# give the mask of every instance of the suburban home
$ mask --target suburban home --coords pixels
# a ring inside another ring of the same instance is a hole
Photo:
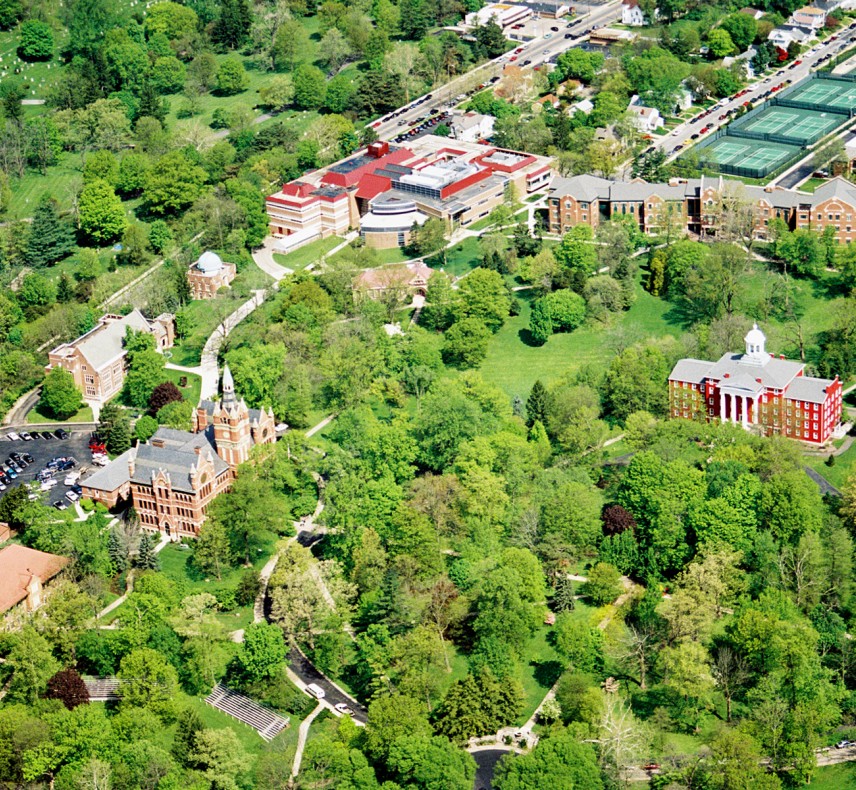
[[[197,537],[211,502],[230,487],[237,474],[238,466],[248,460],[253,447],[274,443],[276,439],[276,422],[270,409],[250,409],[243,400],[236,397],[232,376],[227,365],[223,372],[222,396],[219,401],[202,400],[193,415],[193,431],[183,431],[161,426],[147,443],[139,444],[121,455],[82,482],[84,496],[112,508],[124,500],[134,506],[143,529],[167,535],[174,541],[186,537]]]
[[[798,26],[788,24],[784,24],[772,30],[768,36],[768,40],[776,46],[783,50],[787,50],[791,43],[804,44],[814,36],[814,31]]]
[[[587,99],[583,99],[575,104],[570,106],[567,111],[569,116],[573,116],[577,112],[581,112],[587,115],[593,112],[594,106],[591,100]]]
[[[638,97],[633,97],[630,104],[627,109],[633,119],[634,123],[639,131],[645,133],[649,133],[653,132],[658,128],[664,126],[664,120],[657,109],[643,106],[635,102],[634,99],[638,101]]]
[[[793,25],[809,29],[814,33],[821,29],[825,25],[827,12],[821,9],[810,6],[806,6],[794,11],[788,22]]]
[[[648,22],[645,14],[641,8],[638,0],[623,0],[621,7],[621,23],[625,25],[634,27],[647,25]],[[657,16],[655,10],[655,17]]]
[[[188,280],[193,300],[214,298],[220,288],[229,286],[236,276],[236,264],[223,262],[219,255],[211,251],[206,251],[200,257],[188,270]]]
[[[28,615],[39,608],[45,601],[48,594],[47,586],[58,577],[69,563],[69,558],[35,550],[21,545],[11,544],[0,551],[0,612],[3,616],[3,630],[12,630],[20,627]]]
[[[160,352],[171,347],[174,341],[174,316],[164,313],[150,322],[137,308],[125,316],[110,314],[104,315],[93,329],[69,343],[62,344],[49,352],[48,372],[56,367],[61,367],[72,374],[76,386],[81,390],[85,402],[97,412],[101,406],[121,390],[126,375],[126,353],[124,343],[127,329],[154,335],[156,349]]]
[[[451,137],[459,141],[472,142],[490,138],[493,133],[495,120],[494,116],[471,112],[455,114],[450,124]]]
[[[745,7],[741,9],[739,13],[746,14],[752,16],[755,20],[759,20],[764,16],[765,12],[762,10],[750,7]]]

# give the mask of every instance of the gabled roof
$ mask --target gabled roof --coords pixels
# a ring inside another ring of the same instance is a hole
[[[58,574],[69,562],[69,558],[40,551],[16,544],[12,544],[0,551],[0,612],[6,612],[25,599],[28,594],[27,588],[33,578],[38,578],[43,585]]]
[[[135,309],[127,315],[118,319],[102,318],[98,326],[68,345],[78,350],[94,368],[98,369],[111,360],[121,355],[124,350],[124,340],[127,328],[137,331],[150,332],[152,327],[139,310]]]
[[[712,362],[688,358],[679,360],[670,374],[669,379],[675,381],[699,384],[706,378],[707,374],[711,367]]]
[[[747,374],[753,379],[760,379],[760,384],[768,388],[783,390],[795,379],[804,367],[803,363],[772,357],[763,365],[746,362],[742,353],[729,353],[723,355],[711,368],[709,372],[709,377],[722,382],[727,378],[733,379],[740,374]]]
[[[826,397],[826,391],[829,386],[833,384],[833,380],[802,376],[795,379],[788,388],[786,395],[789,399],[819,403],[823,403]]]

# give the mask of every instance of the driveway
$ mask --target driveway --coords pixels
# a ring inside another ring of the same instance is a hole
[[[471,753],[477,764],[477,770],[474,783],[474,790],[492,790],[492,782],[496,766],[500,759],[510,752],[509,750],[499,749],[489,749],[476,751]]]

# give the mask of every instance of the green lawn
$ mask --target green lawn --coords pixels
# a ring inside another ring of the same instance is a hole
[[[287,254],[274,253],[273,257],[276,262],[295,271],[303,269],[308,265],[317,261],[321,256],[325,255],[344,240],[341,236],[330,236],[312,242],[301,247],[294,251]]]
[[[848,763],[838,765],[823,767],[817,769],[814,780],[808,786],[814,790],[856,790],[856,763]]]
[[[90,406],[85,405],[72,417],[64,421],[60,421],[42,412],[38,405],[26,415],[28,424],[51,422],[60,424],[67,423],[85,423],[94,421],[92,410]]]
[[[542,346],[527,344],[530,307],[535,295],[529,291],[516,292],[520,314],[507,320],[505,324],[491,340],[486,360],[481,367],[481,375],[488,381],[500,387],[510,395],[519,395],[525,399],[537,378],[547,384],[586,364],[593,364],[603,367],[611,354],[605,353],[613,333],[625,330],[642,339],[653,336],[680,335],[681,327],[669,322],[665,316],[672,308],[668,302],[652,296],[639,287],[636,301],[630,310],[618,317],[613,326],[584,326],[570,333],[555,334]]]
[[[459,277],[477,267],[480,263],[481,255],[478,237],[469,237],[445,250],[445,262],[443,254],[439,254],[425,260],[428,265],[436,269],[441,269],[452,276]]]
[[[799,190],[805,192],[814,193],[816,189],[826,183],[826,179],[812,177],[798,187]]]
[[[553,646],[548,642],[548,635],[553,627],[542,624],[527,644],[517,668],[517,678],[523,686],[525,697],[524,707],[516,723],[523,724],[530,718],[549,690],[565,668]]]
[[[173,348],[169,350],[169,361],[174,364],[193,367],[200,363],[202,350],[207,340],[219,323],[240,306],[244,300],[233,289],[212,299],[191,301],[181,308],[182,313],[189,316],[193,327],[186,337],[177,340]]]
[[[831,467],[826,465],[824,457],[804,455],[805,463],[819,473],[833,485],[840,489],[845,485],[849,477],[856,472],[856,442],[846,452],[835,458],[835,464]]]
[[[199,403],[201,392],[201,376],[168,369],[164,371],[168,380],[171,381],[177,385],[182,393],[184,399],[195,405]],[[187,383],[185,387],[180,386],[180,381],[183,377],[187,379]]]

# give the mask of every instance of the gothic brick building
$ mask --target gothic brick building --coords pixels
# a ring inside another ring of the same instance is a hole
[[[670,416],[676,418],[730,421],[748,428],[756,427],[766,435],[777,434],[818,445],[828,441],[840,423],[842,411],[842,388],[838,377],[832,380],[805,376],[803,364],[770,355],[765,349],[766,338],[755,324],[745,338],[746,349],[744,354],[726,353],[716,362],[682,358],[676,365],[669,376]]]
[[[130,501],[138,514],[143,528],[164,533],[175,539],[197,536],[211,501],[229,488],[237,473],[238,466],[248,459],[253,446],[273,443],[276,437],[273,411],[250,409],[236,398],[232,376],[227,365],[224,370],[222,399],[217,402],[202,400],[193,415],[193,432],[160,427],[148,442],[130,449],[82,483],[84,496],[114,508],[120,501]]]

